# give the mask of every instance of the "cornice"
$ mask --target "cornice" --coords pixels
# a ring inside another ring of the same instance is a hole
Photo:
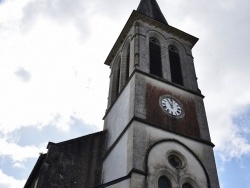
[[[191,48],[195,45],[198,40],[199,39],[189,34],[178,29],[167,24],[165,24],[154,19],[139,12],[134,10],[130,16],[124,27],[116,41],[109,54],[104,63],[105,64],[110,66],[110,65],[118,50],[119,49],[130,30],[136,21],[140,20],[161,29],[178,37],[184,40],[189,42],[191,44]]]

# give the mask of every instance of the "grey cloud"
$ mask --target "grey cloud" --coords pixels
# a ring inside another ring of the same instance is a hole
[[[246,105],[250,105],[250,89],[247,84],[250,83],[250,73],[249,75],[250,65],[249,59],[250,49],[249,47],[250,39],[249,35],[250,31],[250,26],[249,22],[250,18],[250,1],[246,0],[226,0],[198,1],[193,0],[187,1],[175,1],[170,5],[166,2],[158,0],[158,3],[166,6],[161,6],[169,24],[195,36],[200,39],[193,49],[194,61],[197,73],[198,80],[202,93],[206,96],[205,103],[212,141],[215,141],[216,149],[219,155],[227,159],[231,159],[235,157],[230,154],[235,153],[239,156],[250,155],[249,149],[242,149],[242,147],[250,148],[248,130],[243,125],[244,121],[235,120],[232,114],[240,115],[238,112]],[[239,102],[239,99],[243,99],[245,103]],[[226,132],[231,133],[225,136]]]
[[[0,187],[9,188],[10,188],[12,187],[8,184],[0,183]]]
[[[250,40],[249,36],[250,30],[249,20],[250,2],[243,0],[238,1],[218,2],[213,1],[208,2],[201,8],[197,8],[193,18],[190,19],[197,21],[198,28],[197,35],[201,34],[201,38],[195,51],[198,52],[198,56],[194,56],[195,60],[196,68],[200,69],[198,72],[198,76],[201,88],[201,90],[208,96],[206,100],[212,102],[206,106],[209,107],[213,105],[212,101],[218,101],[218,107],[213,109],[213,111],[208,111],[211,132],[223,132],[225,127],[218,123],[218,122],[227,120],[232,123],[230,129],[237,130],[237,134],[233,135],[228,135],[229,140],[224,142],[224,147],[218,148],[220,153],[225,157],[238,157],[236,156],[231,156],[231,153],[237,153],[238,156],[248,153],[249,156],[249,150],[244,150],[239,146],[249,147],[248,135],[242,133],[242,122],[236,123],[231,121],[234,119],[229,115],[237,113],[237,98],[245,98],[246,102],[245,104],[249,103],[249,98],[245,97],[249,95],[250,90],[247,86],[250,80],[249,70],[250,68],[249,58],[250,50],[248,46]],[[231,109],[233,105],[234,110],[225,117],[227,109]],[[214,111],[221,109],[222,114],[215,114]]]
[[[31,76],[30,72],[29,72],[22,67],[19,67],[17,71],[16,70],[15,74],[21,81],[26,82],[30,81],[31,80]]]
[[[23,8],[22,27],[25,31],[29,29],[36,21],[40,16],[49,18],[50,19],[55,21],[60,24],[64,24],[70,22],[72,22],[75,26],[75,27],[79,29],[82,34],[88,36],[89,32],[89,26],[87,18],[88,18],[89,14],[88,9],[89,5],[88,1],[78,0],[70,1],[72,0],[34,0],[29,3]]]
[[[250,39],[249,35],[250,31],[250,27],[249,23],[250,17],[249,10],[250,12],[250,1],[244,0],[232,1],[234,0],[222,1],[211,0],[213,1],[202,1],[198,3],[195,1],[190,1],[186,2],[182,5],[177,5],[180,9],[174,8],[172,9],[176,11],[181,12],[181,15],[169,9],[165,11],[167,16],[173,20],[168,20],[170,24],[195,36],[200,39],[194,49],[195,65],[196,65],[199,81],[205,80],[201,86],[201,87],[210,85],[212,87],[219,83],[211,82],[211,75],[213,75],[213,80],[222,81],[228,76],[240,74],[247,78],[250,67],[249,59],[250,49],[248,46]],[[235,85],[238,81],[241,84],[240,80],[235,79]],[[191,20],[192,22],[189,26],[187,23]],[[168,11],[173,14],[174,15],[168,15]],[[220,88],[224,88],[223,84]],[[167,8],[172,7],[172,6],[167,6]]]
[[[76,137],[85,136],[83,135],[89,134],[93,132],[96,132],[98,130],[93,126],[89,125],[84,122],[84,120],[77,118],[72,115],[70,118],[71,119],[69,131],[65,132],[62,132],[57,126],[52,123],[41,128],[39,128],[34,125],[30,125],[24,126],[18,129],[5,136],[11,140],[16,139],[16,143],[21,146],[25,146],[32,145],[38,146],[42,143],[45,143],[50,141],[53,142],[59,142]],[[61,116],[57,115],[54,118],[56,122],[60,117]]]
[[[47,16],[51,17],[49,18],[55,19],[59,21],[64,22],[71,20],[71,19],[76,17],[80,17],[84,15],[85,9],[85,1],[75,0],[72,4],[72,1],[66,0],[56,1],[58,0],[46,0],[44,1],[38,0],[34,1],[32,1],[26,5],[23,9],[24,16],[22,18],[24,22],[30,19],[35,18],[40,15]]]
[[[23,8],[22,24],[22,28],[25,32],[33,25],[40,16],[44,17],[48,17],[48,18],[57,22],[60,24],[64,24],[70,22],[74,24],[76,28],[80,31],[82,36],[85,38],[90,35],[89,20],[93,15],[106,15],[113,18],[117,20],[122,18],[122,15],[126,14],[128,18],[131,11],[131,6],[135,10],[139,1],[137,2],[133,0],[123,1],[111,0],[107,1],[99,0],[93,0],[89,1],[83,0],[34,0],[29,3]],[[124,8],[128,6],[130,8]]]
[[[106,1],[100,0],[96,0],[95,5],[95,11],[101,12],[101,13],[113,18],[111,19],[116,20],[114,19],[121,21],[121,17],[122,19],[125,13],[126,15],[125,19],[127,19],[129,15],[132,11],[133,9],[137,9],[138,3],[139,5],[139,0],[136,1],[134,0],[121,1],[113,0]]]

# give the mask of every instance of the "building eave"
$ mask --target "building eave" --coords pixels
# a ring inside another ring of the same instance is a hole
[[[91,138],[100,136],[101,135],[105,135],[107,131],[105,130],[103,131],[102,131],[94,133],[79,137],[72,139],[57,143],[49,142],[47,146],[47,149],[49,149],[51,145],[58,146],[66,145],[69,144],[77,142],[81,140],[86,140]]]

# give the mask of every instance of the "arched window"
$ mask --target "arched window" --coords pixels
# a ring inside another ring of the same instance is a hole
[[[126,58],[126,81],[127,81],[129,77],[129,73],[130,61],[130,45],[128,45],[127,53]]]
[[[120,75],[119,79],[120,77],[119,84],[119,92],[122,90],[125,85],[129,77],[129,73],[130,59],[130,43],[127,43],[125,48],[123,50],[121,54],[123,55],[121,55],[120,70]]]
[[[193,186],[188,183],[186,183],[182,185],[182,188],[193,188]]]
[[[115,74],[117,75],[115,76],[116,82],[116,92],[115,93],[116,97],[117,97],[119,93],[119,89],[120,77],[120,69],[121,59],[119,59],[118,63],[117,67],[118,66]]]
[[[161,176],[158,181],[158,188],[171,188],[172,187],[170,182],[165,176]]]
[[[177,48],[176,48],[173,46],[169,46],[168,50],[169,52],[170,67],[171,71],[171,76],[172,82],[176,83],[180,85],[183,85],[183,81],[181,68],[179,52],[178,52]]]
[[[120,81],[120,71],[121,57],[118,57],[114,63],[112,69],[112,80],[111,95],[111,103],[116,100],[117,97],[119,93]]]
[[[159,77],[162,77],[162,66],[161,53],[161,49],[159,41],[155,38],[151,37],[149,40],[149,44],[150,66],[150,73],[155,75]]]

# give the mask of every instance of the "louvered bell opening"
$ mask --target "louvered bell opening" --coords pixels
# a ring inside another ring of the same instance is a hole
[[[130,46],[129,46],[127,51],[126,62],[126,81],[127,81],[129,77],[129,73],[130,59]]]
[[[117,75],[116,80],[116,85],[115,88],[116,86],[115,95],[115,99],[116,99],[119,93],[119,89],[120,79],[120,64],[121,60],[119,60],[117,69],[116,72],[117,70],[116,75]]]
[[[162,77],[162,71],[161,54],[161,50],[160,45],[156,44],[152,42],[149,43],[150,51],[150,73],[155,75],[159,77]]]
[[[182,73],[181,72],[180,58],[178,53],[174,51],[170,50],[169,51],[169,56],[170,62],[171,74],[172,82],[176,83],[180,85],[183,85]]]

